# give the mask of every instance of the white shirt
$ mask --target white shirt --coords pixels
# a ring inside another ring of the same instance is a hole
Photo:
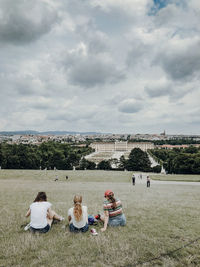
[[[87,206],[82,206],[82,219],[80,221],[76,221],[75,217],[73,213],[74,209],[74,207],[70,208],[68,211],[68,216],[71,216],[71,220],[70,223],[74,223],[73,224],[75,227],[80,229],[81,228],[85,226],[86,224],[87,222],[88,224],[88,217]]]
[[[30,205],[31,215],[31,219],[30,226],[36,229],[38,229],[43,228],[47,226],[47,213],[48,209],[53,205],[51,203],[46,201],[41,201],[43,202],[35,202]]]

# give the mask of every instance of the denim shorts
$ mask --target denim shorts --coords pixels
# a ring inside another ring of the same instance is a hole
[[[108,225],[111,226],[125,226],[126,224],[126,218],[124,214],[123,214],[116,216],[112,218],[113,217],[109,218]]]
[[[88,231],[89,227],[87,223],[84,227],[80,228],[78,228],[73,225],[73,224],[72,222],[69,226],[70,233],[71,232],[77,232],[75,233],[80,232],[84,232]]]
[[[43,228],[37,228],[39,229],[31,227],[30,226],[30,231],[34,233],[36,232],[43,233],[47,233],[50,229],[50,225],[48,224]]]

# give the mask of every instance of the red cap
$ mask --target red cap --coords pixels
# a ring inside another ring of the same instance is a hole
[[[106,190],[104,194],[104,197],[110,196],[115,194],[110,190]]]

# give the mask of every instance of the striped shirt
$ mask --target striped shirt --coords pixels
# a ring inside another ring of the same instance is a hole
[[[109,217],[113,217],[112,218],[122,214],[123,213],[122,210],[122,205],[120,200],[118,199],[116,199],[116,208],[113,207],[113,203],[109,202],[111,201],[105,200],[104,203],[103,207],[104,211],[108,211],[109,215]]]

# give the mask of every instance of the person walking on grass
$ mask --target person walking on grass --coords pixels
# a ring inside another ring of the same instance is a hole
[[[25,216],[27,217],[29,216],[31,217],[30,224],[25,227],[27,231],[30,226],[30,228],[31,232],[35,233],[36,232],[42,233],[46,233],[50,230],[53,220],[63,221],[64,219],[63,217],[58,215],[56,212],[51,209],[52,204],[51,203],[47,201],[47,196],[45,192],[39,192],[36,197],[33,203],[31,204],[29,209]]]
[[[135,185],[135,175],[133,173],[132,180],[132,184]]]
[[[103,207],[104,211],[104,216],[100,215],[95,216],[96,219],[99,219],[104,222],[104,227],[102,228],[101,229],[102,232],[106,231],[108,225],[111,226],[125,226],[126,222],[126,218],[124,214],[123,214],[121,201],[118,199],[114,197],[114,193],[110,190],[106,190],[104,194],[105,199]]]
[[[70,232],[84,232],[88,231],[89,228],[88,223],[88,211],[87,206],[83,206],[82,203],[82,196],[78,195],[75,195],[73,200],[74,204],[74,207],[73,207],[68,210],[68,214],[69,228]]]
[[[147,187],[150,187],[150,178],[151,177],[147,176]]]

